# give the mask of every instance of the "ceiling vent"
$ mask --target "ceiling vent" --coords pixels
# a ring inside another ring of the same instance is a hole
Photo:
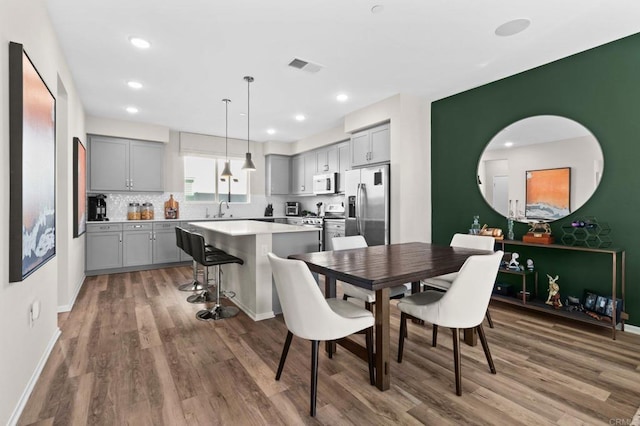
[[[288,65],[289,66],[301,70],[311,73],[316,73],[324,67],[321,65],[312,63],[298,58],[294,58]]]

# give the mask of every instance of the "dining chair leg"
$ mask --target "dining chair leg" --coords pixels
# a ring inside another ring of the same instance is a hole
[[[365,302],[365,309],[367,309],[367,310],[372,312],[372,303],[368,302]]]
[[[284,345],[276,376],[276,380],[279,380],[281,376],[286,359],[289,350],[293,335],[289,330],[284,344]]]
[[[438,325],[434,324],[433,323],[432,338],[432,347],[436,347],[437,343]]]
[[[460,346],[460,342],[459,329],[456,328],[452,328],[453,338],[454,365],[455,377],[456,395],[461,396],[462,395],[461,384],[461,363]]]
[[[494,326],[490,313],[489,309],[488,308],[485,315],[489,325],[489,327],[493,329],[494,327]]]
[[[318,374],[318,359],[319,341],[315,340],[310,342],[312,343],[311,347],[312,356],[311,365],[311,382],[310,405],[310,416],[315,418],[316,412],[317,386]]]
[[[333,358],[334,348],[338,347],[336,346],[334,341],[328,341],[327,350],[328,357],[331,359]]]
[[[481,342],[490,370],[492,374],[496,374],[495,366],[491,355],[482,324],[477,327],[478,336]]]
[[[373,338],[373,327],[369,327],[365,332],[368,363],[369,374],[370,378],[370,384],[375,386],[374,358],[373,343],[374,345]]]
[[[406,335],[407,321],[407,316],[405,313],[401,313],[400,323],[399,338],[398,349],[397,362],[400,363],[402,362],[404,345],[404,340]]]

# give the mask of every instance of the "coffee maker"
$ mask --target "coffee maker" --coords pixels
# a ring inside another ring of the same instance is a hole
[[[96,195],[88,196],[88,221],[108,221],[107,214],[107,208],[105,199],[108,198],[103,194],[98,194]]]

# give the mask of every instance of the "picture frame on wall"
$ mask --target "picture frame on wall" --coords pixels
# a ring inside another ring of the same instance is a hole
[[[75,137],[73,139],[73,203],[74,225],[73,235],[75,239],[85,233],[87,221],[87,210],[86,187],[87,169],[86,164],[86,148],[79,138]]]
[[[568,167],[550,169],[534,170],[526,170],[526,187],[525,218],[535,220],[554,220],[563,218],[571,213],[570,204],[571,168]]]
[[[22,281],[53,258],[56,253],[55,207],[56,203],[56,161],[55,148],[56,118],[55,114],[56,100],[24,49],[22,44],[9,42],[9,123],[10,145],[9,266],[9,282]]]

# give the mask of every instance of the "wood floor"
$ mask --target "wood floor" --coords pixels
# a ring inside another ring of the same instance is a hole
[[[321,352],[317,418],[309,418],[310,343],[294,338],[281,381],[273,380],[287,330],[281,317],[256,323],[241,313],[237,318],[211,323],[196,321],[194,314],[202,307],[185,302],[187,293],[176,290],[176,285],[189,280],[190,267],[168,269],[88,277],[71,312],[60,316],[61,335],[21,416],[20,425],[228,425],[329,424],[333,425],[446,424],[535,425],[628,424],[640,405],[640,337],[621,332],[617,341],[612,341],[606,329],[580,328],[574,323],[555,323],[546,318],[499,305],[491,308],[495,329],[485,328],[498,373],[490,375],[481,347],[462,346],[462,397],[455,396],[450,331],[441,329],[437,348],[431,348],[431,328],[409,323],[403,364],[392,362],[391,389],[383,393],[368,384],[367,364],[340,348],[332,360]],[[399,314],[392,301],[392,358],[396,357]]]

